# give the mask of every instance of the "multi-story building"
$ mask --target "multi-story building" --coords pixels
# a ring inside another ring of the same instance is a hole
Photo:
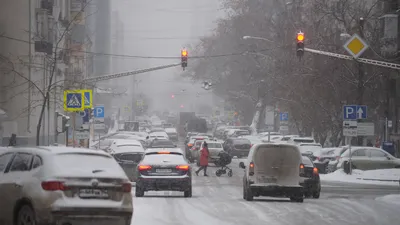
[[[57,97],[59,89],[52,85],[55,81],[64,79],[65,65],[67,57],[64,38],[60,38],[60,31],[65,30],[65,25],[68,24],[70,4],[69,0],[15,0],[11,1],[2,1],[0,9],[0,19],[2,23],[0,27],[0,84],[0,123],[1,127],[0,140],[14,133],[19,137],[21,143],[35,144],[35,140],[37,123],[44,100],[43,94],[50,87],[52,91],[50,99],[50,107],[46,108],[42,123],[41,136],[46,137],[53,135],[52,128],[53,119],[52,112],[61,105]],[[40,138],[42,144],[48,144],[48,139]],[[53,65],[57,66],[53,71]]]
[[[64,84],[68,88],[73,87],[78,88],[83,87],[81,79],[87,76],[87,56],[86,52],[91,46],[91,42],[85,31],[85,10],[88,5],[87,0],[15,0],[11,1],[2,1],[0,9],[0,19],[3,23],[0,27],[1,40],[0,45],[0,83],[5,85],[0,85],[0,122],[1,128],[0,137],[8,137],[13,133],[17,134],[21,144],[35,144],[37,132],[36,128],[43,108],[44,110],[41,125],[39,144],[44,145],[51,144],[54,137],[54,114],[56,110],[62,112]],[[48,100],[49,104],[44,108],[45,93],[49,90],[50,94]],[[62,137],[59,142],[63,143]],[[67,80],[73,82],[63,82]]]

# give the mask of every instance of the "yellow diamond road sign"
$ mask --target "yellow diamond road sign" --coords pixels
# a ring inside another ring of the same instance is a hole
[[[360,37],[356,34],[355,34],[345,43],[344,47],[347,51],[350,54],[355,58],[357,58],[361,56],[366,49],[368,49],[368,46],[366,42]]]

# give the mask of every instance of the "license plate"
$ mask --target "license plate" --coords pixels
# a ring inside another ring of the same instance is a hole
[[[171,173],[172,171],[172,169],[156,169],[156,172],[159,173]]]
[[[258,181],[264,183],[275,183],[277,182],[277,178],[271,177],[259,177]]]
[[[106,190],[96,189],[80,189],[79,196],[79,197],[84,198],[108,198],[109,196],[107,191]]]

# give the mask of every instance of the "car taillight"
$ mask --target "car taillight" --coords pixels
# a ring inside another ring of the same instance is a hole
[[[166,151],[161,151],[156,153],[160,154],[170,154],[170,152]]]
[[[176,165],[176,169],[186,171],[190,170],[189,169],[189,165],[178,165],[177,167]]]
[[[139,171],[141,171],[150,170],[152,167],[148,165],[139,165],[138,167]]]
[[[131,183],[124,183],[123,182],[122,187],[123,192],[128,193],[130,193],[132,188],[132,187]]]
[[[255,166],[253,162],[252,161],[249,165],[249,175],[252,176],[254,175],[254,168]]]
[[[43,190],[50,191],[56,191],[60,190],[63,191],[68,190],[68,187],[63,183],[65,182],[55,181],[45,181],[47,182],[42,182],[41,185],[43,189]]]
[[[300,164],[300,174],[304,174],[304,164]]]
[[[188,144],[188,147],[192,147],[194,145],[192,144]]]
[[[314,175],[318,175],[318,168],[314,167],[313,169],[313,173]]]

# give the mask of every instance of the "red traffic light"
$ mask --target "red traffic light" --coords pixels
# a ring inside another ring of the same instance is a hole
[[[180,105],[180,108],[184,108],[184,105]]]
[[[171,98],[174,98],[176,96],[172,95],[171,94]]]
[[[304,34],[305,33],[299,32],[297,35],[297,39],[296,37],[297,41],[298,42],[303,42],[305,37]]]

